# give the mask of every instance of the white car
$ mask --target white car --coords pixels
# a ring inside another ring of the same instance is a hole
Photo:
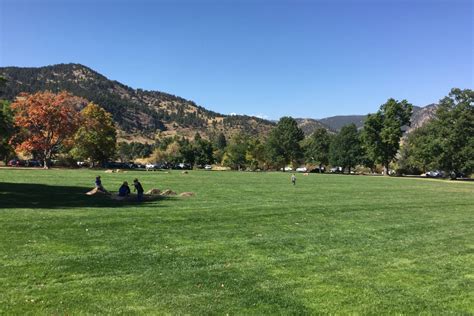
[[[154,165],[156,164],[148,163],[145,165],[146,170],[149,171],[147,170],[151,170],[155,169],[156,166]]]
[[[212,170],[212,166],[207,164],[207,165],[204,166],[204,169],[207,170]]]
[[[305,167],[300,167],[295,169],[297,170],[295,171],[300,172],[306,172],[309,170]]]

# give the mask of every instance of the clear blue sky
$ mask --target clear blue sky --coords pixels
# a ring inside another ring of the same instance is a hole
[[[405,99],[420,106],[439,101],[452,87],[473,88],[474,76],[473,48],[474,22],[473,1],[467,0],[331,1],[229,1],[111,1],[52,1],[0,0],[0,66],[38,66],[72,62],[86,65],[110,78],[136,88],[168,92],[194,101],[207,108],[223,113],[262,115],[275,119],[284,115],[319,118],[344,114],[364,114],[375,111],[390,97]]]

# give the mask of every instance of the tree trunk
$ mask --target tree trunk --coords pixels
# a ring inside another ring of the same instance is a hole
[[[48,163],[50,158],[51,158],[51,153],[46,148],[43,152],[44,156],[44,163],[43,168],[45,169],[49,169]]]
[[[348,174],[352,173],[351,172],[351,167],[349,166],[348,170]]]
[[[389,174],[389,165],[387,162],[385,165],[384,163],[384,168],[383,172],[385,176],[388,176]]]
[[[319,173],[322,173],[321,167],[322,169],[322,164],[319,164]]]

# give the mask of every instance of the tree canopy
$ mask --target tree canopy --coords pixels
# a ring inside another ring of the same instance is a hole
[[[298,126],[297,122],[292,117],[282,117],[274,128],[270,133],[266,145],[267,158],[274,166],[281,167],[291,162],[295,162],[302,157],[302,151],[300,143],[304,138],[304,133]]]
[[[441,100],[438,107],[435,118],[420,128],[416,130],[409,136],[405,145],[403,153],[405,154],[403,162],[408,167],[414,167],[422,169],[423,172],[428,168],[440,169],[449,172],[460,173],[471,173],[474,169],[474,91],[470,90],[452,89],[449,95]]]
[[[317,128],[307,139],[304,145],[304,152],[305,158],[307,162],[313,162],[318,163],[320,167],[329,163],[329,151],[331,140],[330,134],[328,132],[325,128]]]
[[[80,113],[81,115],[80,119],[81,124],[74,136],[74,147],[72,151],[73,156],[80,159],[85,159],[94,162],[105,162],[116,155],[116,131],[111,114],[106,111],[101,107],[93,103],[89,103]]]
[[[350,173],[351,168],[353,168],[361,161],[362,155],[362,149],[361,147],[359,133],[355,124],[348,124],[350,125],[343,126],[340,132],[334,137],[333,141],[330,146],[330,161],[333,166],[338,166],[344,169],[348,168]]]
[[[16,151],[34,154],[43,159],[45,168],[47,168],[49,161],[73,135],[75,132],[79,123],[79,115],[76,109],[83,100],[73,96],[67,92],[63,92],[56,94],[47,91],[33,94],[21,94],[11,106],[12,110],[15,112],[14,123],[21,131],[14,136],[13,141]]]
[[[412,105],[405,100],[399,101],[391,98],[384,104],[380,108],[376,114],[369,114],[364,124],[364,126],[362,138],[364,142],[364,147],[367,151],[368,156],[377,163],[381,163],[384,167],[384,173],[388,174],[389,165],[394,159],[399,149],[400,141],[403,134],[402,127],[410,124],[410,119],[412,112]]]

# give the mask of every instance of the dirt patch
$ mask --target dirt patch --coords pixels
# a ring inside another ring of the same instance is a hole
[[[104,191],[97,189],[99,188],[95,188],[91,190],[87,192],[86,191],[86,195],[92,195],[99,194],[108,195],[111,193],[105,192]]]
[[[149,190],[144,194],[151,195],[160,195],[162,193],[160,189],[154,188]]]
[[[160,195],[165,196],[173,196],[177,195],[177,193],[169,189],[164,190],[163,193],[162,191]]]
[[[182,192],[182,193],[178,195],[181,197],[191,197],[195,195],[195,193],[193,192]]]

